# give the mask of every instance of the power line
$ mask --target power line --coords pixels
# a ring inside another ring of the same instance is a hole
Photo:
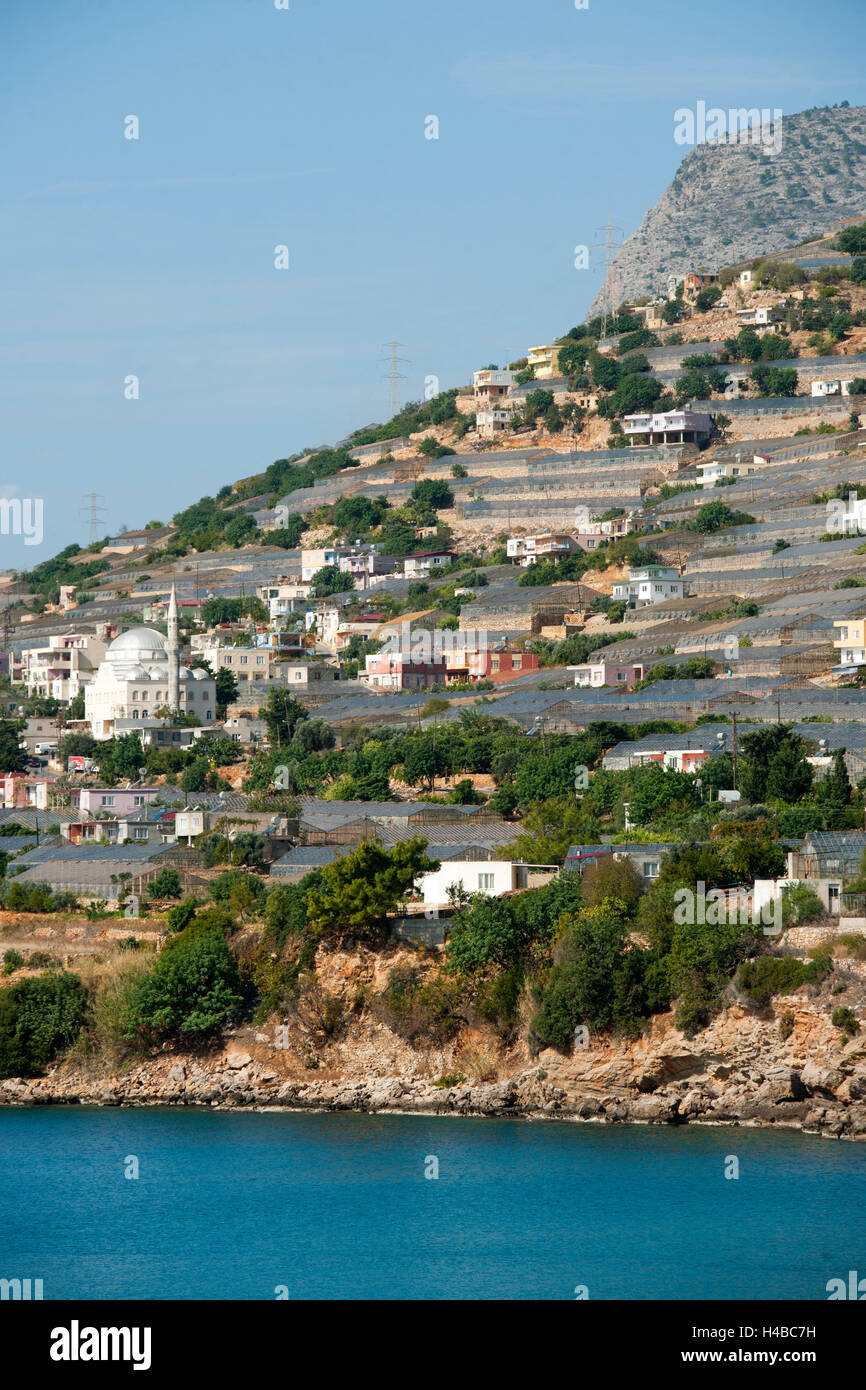
[[[101,517],[105,514],[107,509],[98,503],[105,501],[104,495],[91,491],[83,500],[80,512],[89,523],[89,542],[93,543],[99,540],[102,527]]]
[[[595,230],[596,235],[604,232],[605,238],[604,243],[594,242],[594,249],[603,250],[604,254],[605,283],[603,287],[604,301],[602,317],[602,337],[606,337],[609,317],[613,317],[613,267],[616,253],[623,243],[614,240],[613,235],[616,231],[621,233],[623,229],[613,224],[608,219],[608,224]]]
[[[400,412],[400,393],[399,382],[408,378],[399,372],[399,363],[410,365],[410,360],[400,357],[397,352],[398,347],[406,346],[392,337],[391,342],[379,345],[388,351],[388,356],[377,359],[380,363],[389,364],[390,370],[381,379],[389,381],[389,406],[392,417]]]

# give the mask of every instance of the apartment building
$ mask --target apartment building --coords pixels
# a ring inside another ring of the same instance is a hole
[[[13,682],[26,684],[28,696],[41,695],[67,702],[81,694],[86,683],[92,680],[108,649],[107,642],[91,634],[74,633],[51,636],[45,645],[28,647],[13,655],[12,668]]]

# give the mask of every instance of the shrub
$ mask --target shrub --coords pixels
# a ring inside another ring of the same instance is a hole
[[[157,1041],[167,1039],[202,1041],[220,1033],[236,1017],[242,1001],[237,966],[221,928],[203,917],[192,922],[176,936],[169,939],[151,971],[136,981],[129,998],[124,1025],[125,1036],[131,1040]]]
[[[167,917],[168,927],[171,932],[178,932],[188,925],[195,915],[196,907],[196,899],[191,896],[169,910]]]
[[[785,928],[800,923],[812,921],[825,915],[825,910],[820,899],[813,889],[804,884],[795,884],[782,893],[782,923]]]
[[[831,1017],[832,1024],[840,1029],[846,1037],[855,1036],[860,1030],[860,1024],[850,1007],[844,1006],[835,1010]]]
[[[830,971],[833,966],[828,955],[821,953],[807,963],[793,957],[762,956],[743,962],[737,973],[736,983],[740,989],[758,1004],[766,1006],[773,996],[788,994],[805,983],[819,983]]]
[[[172,868],[163,868],[147,887],[148,894],[151,899],[180,898],[182,891],[181,881],[178,871]]]
[[[210,886],[210,892],[214,901],[224,904],[238,902],[251,905],[261,903],[266,895],[266,884],[262,877],[249,873],[241,868],[228,870],[217,877]]]
[[[443,1042],[454,1036],[458,1032],[462,1022],[459,1012],[460,992],[454,982],[446,980],[440,975],[425,984],[416,966],[395,966],[390,972],[387,986],[373,1002],[373,1012],[397,1034],[410,1042],[425,1035],[432,1041]]]
[[[25,980],[0,991],[0,1077],[39,1075],[48,1063],[75,1040],[88,1016],[88,998],[86,988],[79,977],[67,972],[54,972]]]

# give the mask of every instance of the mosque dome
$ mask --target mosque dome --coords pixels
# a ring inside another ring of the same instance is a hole
[[[124,632],[111,642],[97,673],[94,684],[109,685],[117,681],[168,680],[168,658],[166,638],[155,630],[142,626],[136,626]]]

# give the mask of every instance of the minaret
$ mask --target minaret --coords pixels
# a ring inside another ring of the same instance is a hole
[[[178,612],[175,585],[173,581],[168,609],[167,628],[168,684],[168,702],[169,708],[172,713],[178,712],[180,704],[179,683],[180,659],[178,627]]]

